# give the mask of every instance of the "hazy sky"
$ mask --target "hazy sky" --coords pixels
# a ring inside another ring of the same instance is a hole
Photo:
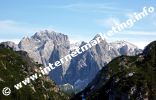
[[[148,7],[152,6],[155,7],[155,12],[152,14],[135,23],[133,27],[125,30],[110,37],[109,37],[108,41],[125,40],[133,43],[142,48],[151,41],[156,40],[156,0],[0,0],[0,41],[11,40],[17,42],[25,36],[32,36],[35,32],[47,29],[52,30],[63,33],[69,35],[70,40],[75,41],[81,40],[88,41],[94,37],[97,33],[102,32],[104,33],[111,29],[112,25],[126,21],[134,12],[141,12],[144,6]]]

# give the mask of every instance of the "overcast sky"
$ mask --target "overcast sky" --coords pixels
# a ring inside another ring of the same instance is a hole
[[[143,7],[148,7],[152,6],[155,7],[155,12],[135,23],[133,27],[120,32],[116,34],[111,37],[109,37],[108,41],[123,40],[129,41],[142,48],[151,41],[156,40],[156,0],[0,0],[0,37],[0,41],[10,40],[17,42],[25,36],[32,36],[35,32],[47,29],[47,30],[51,30],[69,35],[70,41],[88,41],[94,37],[94,36],[100,32],[104,33],[111,29],[112,25],[126,21],[135,12],[142,12]]]

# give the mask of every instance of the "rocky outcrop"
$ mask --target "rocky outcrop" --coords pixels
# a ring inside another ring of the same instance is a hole
[[[18,45],[13,42],[10,41],[2,42],[0,44],[3,44],[3,45],[5,48],[10,48],[13,49],[13,50],[18,51],[19,50]],[[2,46],[2,45],[1,46]]]

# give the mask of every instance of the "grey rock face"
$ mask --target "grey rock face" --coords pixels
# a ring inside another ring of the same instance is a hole
[[[20,41],[19,45],[18,45],[20,49],[28,52],[30,56],[30,57],[35,58],[33,59],[37,62],[45,65],[45,64],[49,63],[49,60],[55,60],[56,58],[57,57],[54,55],[52,55],[56,48],[58,50],[62,49],[66,49],[65,50],[69,48],[69,41],[67,36],[60,33],[53,32],[49,32],[46,30],[44,31],[38,32],[30,38],[26,37],[25,37]],[[62,54],[58,54],[60,55],[56,55],[59,56],[63,56]],[[56,57],[51,58],[51,56],[55,56]],[[62,53],[61,51],[60,53]]]
[[[19,50],[18,45],[13,42],[9,41],[5,41],[7,42],[1,42],[0,44],[1,44],[5,45],[3,46],[7,48],[8,47],[9,47],[16,51]]]
[[[54,32],[50,32],[46,30],[44,31],[38,32],[30,38],[26,37],[22,39],[18,46],[19,46],[20,49],[28,52],[29,56],[35,60],[33,61],[35,61],[46,66],[48,63],[52,63],[68,54],[68,50],[70,45],[67,35],[62,35],[64,34]],[[59,84],[61,81],[61,77],[66,71],[69,65],[68,66],[68,62],[61,67],[60,67],[61,69],[57,71],[57,69],[52,72],[53,79]],[[56,75],[55,73],[56,71]]]
[[[50,72],[49,76],[57,83],[55,84],[61,85],[69,83],[69,84],[73,85],[76,91],[80,91],[80,89],[82,89],[94,78],[97,73],[102,67],[100,66],[104,66],[114,58],[121,55],[134,55],[139,52],[139,49],[135,46],[127,42],[120,42],[108,43],[104,40],[99,44],[98,44],[90,49],[77,56],[70,61],[69,61],[65,63],[60,67],[58,67],[51,72]],[[44,31],[38,32],[30,38],[26,37],[22,39],[18,45],[19,49],[28,52],[29,56],[35,60],[35,61],[44,65],[47,65],[48,63],[52,63],[67,55],[75,48],[81,47],[82,46],[87,43],[84,42],[78,43],[74,45],[74,44],[71,45],[67,35],[61,34],[62,33],[50,32],[46,30]],[[99,36],[98,34],[95,38]]]

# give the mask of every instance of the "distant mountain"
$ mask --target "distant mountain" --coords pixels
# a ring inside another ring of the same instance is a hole
[[[79,91],[83,89],[93,79],[99,70],[113,59],[121,55],[135,55],[141,52],[142,51],[132,44],[125,41],[120,41],[111,43],[107,43],[107,42],[108,41],[104,40],[99,44],[98,44],[85,52],[79,55],[70,61],[67,62],[60,67],[59,67],[54,70],[49,74],[50,78],[54,80],[56,84],[61,86],[62,87],[64,86],[62,85],[68,86],[72,85],[73,86],[75,91]],[[44,66],[48,64],[48,63],[52,63],[67,55],[72,51],[75,49],[80,47],[86,44],[87,43],[83,41],[78,43],[72,44],[70,42],[67,35],[65,35],[61,33],[57,33],[53,31],[51,32],[46,30],[44,31],[38,32],[30,38],[26,37],[23,38],[18,45],[18,49],[28,52],[29,56],[35,60],[33,61],[35,61],[44,65]],[[93,39],[100,36],[96,35]],[[71,85],[66,85],[66,84],[70,84]]]
[[[111,47],[115,49],[122,55],[134,55],[138,54],[142,52],[142,50],[139,50],[138,47],[133,44],[126,41],[118,41],[110,43],[110,46],[113,46]]]
[[[4,47],[12,48],[14,51],[18,51],[19,50],[18,45],[11,41],[6,41],[8,42],[2,42],[0,43],[4,45]]]
[[[35,73],[39,73],[38,70],[41,65],[37,64],[31,59],[29,57],[26,51],[16,51],[16,52],[10,47],[14,47],[15,44],[14,44],[10,42],[4,42],[0,44],[0,90],[3,90],[4,87],[10,87],[11,89],[12,90],[10,95],[8,96],[4,96],[1,92],[0,95],[0,100],[68,100],[69,98],[69,96],[60,91],[60,90],[52,80],[51,80],[46,76],[39,78],[34,82],[26,86],[23,86],[23,88],[16,90],[14,87],[14,85],[22,81],[29,76]],[[7,45],[8,44],[10,45]]]
[[[144,49],[143,53],[135,56],[121,56],[116,58],[109,63],[104,67],[102,69],[96,76],[90,84],[81,92],[74,96],[72,100],[120,100],[156,100],[156,74],[156,41],[155,41],[151,43]]]

